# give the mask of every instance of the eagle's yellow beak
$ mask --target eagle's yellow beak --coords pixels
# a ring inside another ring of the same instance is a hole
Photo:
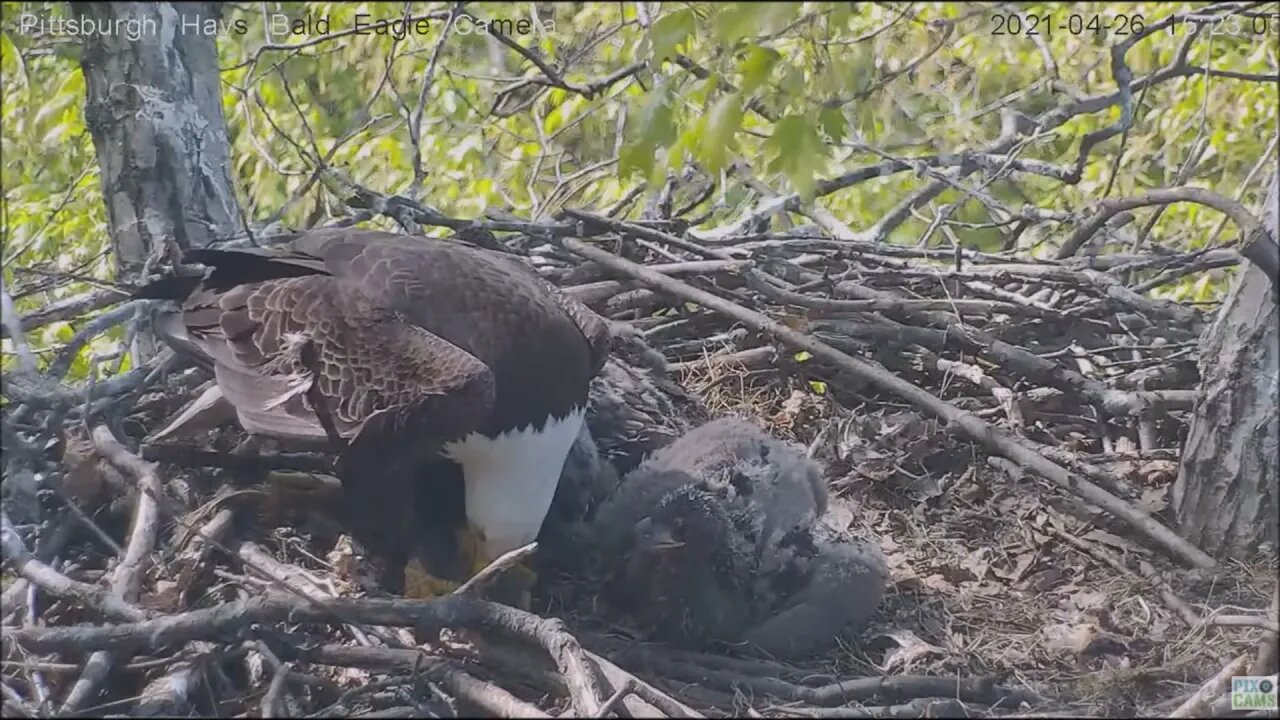
[[[404,578],[403,593],[406,598],[417,599],[426,599],[445,596],[451,593],[459,587],[459,583],[437,577],[427,569],[419,558],[415,557],[409,560],[404,569]]]
[[[456,538],[459,560],[458,567],[467,568],[468,578],[474,576],[487,567],[492,560],[485,551],[486,540],[484,531],[468,523],[457,530]]]
[[[420,557],[415,556],[407,562],[404,572],[404,597],[416,599],[426,599],[448,595],[457,590],[464,583],[442,578],[431,571]],[[526,609],[531,605],[531,592],[538,576],[522,562],[504,570],[502,577],[496,579],[490,588],[504,602]],[[483,531],[468,524],[457,531],[458,567],[468,568],[467,578],[473,577],[489,566],[497,558],[491,558],[485,550],[485,537]]]
[[[495,579],[489,586],[488,597],[524,609],[529,609],[532,601],[531,592],[538,577],[523,561],[504,570],[501,577]],[[483,531],[468,524],[458,531],[458,547],[461,558],[464,562],[463,566],[471,568],[469,576],[474,577],[498,558],[489,556],[485,549],[485,536]]]

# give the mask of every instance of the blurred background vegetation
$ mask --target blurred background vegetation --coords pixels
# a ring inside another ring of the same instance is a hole
[[[218,35],[224,109],[232,142],[232,178],[250,224],[304,228],[347,213],[338,196],[314,176],[318,158],[375,191],[406,194],[451,215],[474,218],[491,209],[545,219],[564,206],[610,209],[635,190],[690,168],[721,181],[697,212],[705,228],[731,221],[760,200],[759,190],[811,192],[816,182],[883,159],[962,151],[991,144],[1000,134],[1003,107],[1033,115],[1077,97],[1106,95],[1116,90],[1109,63],[1117,28],[996,36],[994,15],[1104,18],[1126,13],[1149,24],[1196,3],[774,3],[561,3],[466,4],[474,18],[529,20],[534,32],[511,39],[535,53],[572,89],[554,86],[528,58],[464,21],[442,33],[451,4],[227,3],[222,20],[245,27]],[[113,279],[109,237],[95,153],[83,116],[85,89],[75,37],[20,33],[20,14],[68,17],[65,3],[5,4],[0,47],[3,95],[3,267],[5,283],[24,312]],[[985,191],[1008,206],[1075,213],[1098,199],[1176,185],[1205,186],[1257,209],[1266,183],[1248,182],[1275,151],[1277,88],[1272,84],[1198,75],[1177,78],[1137,93],[1133,128],[1095,148],[1078,184],[1025,174],[992,183]],[[1188,63],[1245,73],[1275,74],[1279,28],[1272,22],[1269,36],[1217,28],[1190,43]],[[899,172],[826,195],[822,204],[855,231],[868,227],[926,181],[913,172]],[[1182,251],[1234,239],[1237,229],[1206,208],[1185,202],[1162,210],[1148,237],[1161,246]],[[1070,168],[1085,134],[1116,122],[1120,109],[1080,115],[1034,139],[1020,155]],[[951,188],[924,210],[953,203],[954,238],[967,247],[996,252],[1006,240],[980,201]],[[1184,27],[1139,41],[1125,56],[1136,78],[1169,64],[1190,31]],[[1175,299],[1209,302],[1220,298],[1229,271],[1218,269],[1151,291]],[[422,35],[348,34],[359,13],[366,22],[432,15],[431,31]],[[278,12],[296,19],[328,16],[331,36],[274,34],[268,16]],[[1046,254],[1070,227],[1050,223],[1020,236],[1020,249]],[[889,242],[916,244],[935,212],[919,212],[889,235]],[[120,328],[86,347],[71,374],[83,376],[89,356],[110,354],[123,337]],[[37,352],[72,334],[64,321],[38,330],[30,339]],[[294,50],[263,49],[268,43],[306,45]],[[599,92],[580,92],[618,77]],[[1144,224],[1156,208],[1136,212]],[[643,200],[624,212],[638,217]],[[420,148],[409,129],[420,126]]]

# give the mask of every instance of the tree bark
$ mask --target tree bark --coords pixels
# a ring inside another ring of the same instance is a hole
[[[85,120],[96,148],[119,281],[135,281],[149,263],[172,258],[174,248],[200,247],[232,236],[242,224],[229,173],[229,143],[223,114],[215,42],[207,21],[219,19],[218,11],[205,3],[73,3],[81,19],[94,22],[95,31],[83,33],[81,64],[86,83]],[[102,650],[90,656],[81,677],[71,690],[58,714],[72,713],[92,703],[115,661],[112,654]],[[155,353],[156,343],[149,331],[137,332],[131,351],[136,366]]]
[[[120,280],[133,280],[150,257],[159,258],[174,245],[181,248],[202,246],[234,235],[242,224],[229,173],[229,144],[223,115],[214,34],[205,32],[220,13],[207,3],[148,3],[114,2],[75,4],[82,18],[93,20],[97,28],[136,28],[137,32],[96,32],[85,34],[81,62],[87,89],[85,118],[96,148]]]
[[[1185,536],[1208,553],[1222,557],[1247,558],[1259,551],[1270,554],[1276,551],[1280,484],[1280,393],[1280,358],[1277,303],[1273,295],[1273,279],[1253,264],[1245,261],[1215,321],[1202,338],[1200,352],[1201,386],[1172,499],[1177,519]],[[1276,222],[1280,174],[1278,170],[1271,182],[1262,221],[1273,242],[1280,237]]]

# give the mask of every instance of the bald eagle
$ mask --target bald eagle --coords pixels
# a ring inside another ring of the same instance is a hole
[[[461,242],[345,228],[310,231],[272,249],[188,249],[182,260],[208,267],[201,276],[168,278],[142,288],[135,296],[177,300],[179,309],[163,313],[157,323],[160,336],[212,369],[217,384],[209,391],[232,406],[241,425],[250,433],[286,440],[319,441],[337,444],[347,523],[355,538],[404,572],[406,595],[437,595],[463,581],[503,553],[535,540],[552,500],[567,453],[582,427],[589,385],[607,357],[610,337],[606,321],[513,258]]]

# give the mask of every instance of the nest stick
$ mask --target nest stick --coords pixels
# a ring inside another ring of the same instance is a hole
[[[534,706],[521,700],[500,687],[480,680],[452,666],[449,662],[424,655],[421,650],[394,648],[360,648],[329,644],[304,651],[301,656],[307,661],[318,664],[396,669],[403,671],[418,671],[440,684],[450,692],[469,703],[499,717],[520,717],[543,718],[551,717]]]
[[[124,448],[104,424],[92,429],[90,436],[97,451],[118,469],[133,477],[139,488],[133,523],[128,542],[110,578],[112,593],[127,602],[137,601],[150,557],[159,534],[160,510],[156,499],[162,491],[156,464],[144,461]],[[60,714],[74,713],[85,706],[96,694],[118,658],[105,651],[99,651],[92,654],[86,662],[84,670],[68,694],[60,710]]]
[[[1170,718],[1182,718],[1203,716],[1211,701],[1227,688],[1232,676],[1242,674],[1248,666],[1250,658],[1247,653],[1239,656],[1226,665],[1203,685],[1189,698],[1170,714]]]
[[[691,286],[675,278],[667,277],[576,239],[564,238],[561,242],[565,248],[614,271],[635,279],[650,287],[698,304],[734,319],[753,329],[769,333],[796,349],[804,350],[835,365],[841,370],[905,400],[948,423],[949,427],[981,444],[994,453],[1010,459],[1123,519],[1176,557],[1195,567],[1213,567],[1216,563],[1212,558],[1141,510],[1021,444],[1013,436],[878,366],[848,355],[806,333],[794,330],[737,303]]]
[[[533,542],[507,552],[497,558],[455,590],[452,594],[477,594],[512,567],[534,553],[537,548],[537,543]]]

